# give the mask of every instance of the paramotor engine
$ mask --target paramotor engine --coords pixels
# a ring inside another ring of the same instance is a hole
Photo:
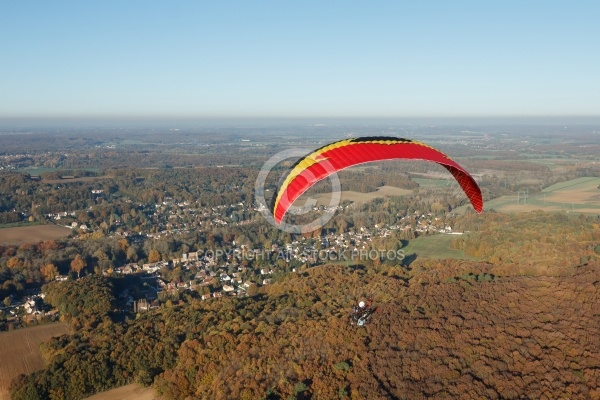
[[[378,307],[373,307],[372,303],[373,303],[372,295],[370,295],[366,303],[362,300],[357,306],[353,307],[352,313],[350,315],[350,324],[358,326],[365,326],[370,319],[374,313],[378,311]]]

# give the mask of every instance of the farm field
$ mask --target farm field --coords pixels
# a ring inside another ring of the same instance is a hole
[[[449,175],[447,179],[443,178],[411,178],[411,180],[418,183],[420,188],[443,188],[455,186],[458,187],[458,186],[451,176]]]
[[[37,221],[32,222],[26,221],[21,221],[19,222],[3,224],[0,224],[0,229],[13,228],[19,227],[38,226],[43,224]]]
[[[69,228],[56,225],[38,225],[34,226],[15,227],[0,229],[0,245],[15,244],[53,240],[65,237],[72,232]]]
[[[62,335],[68,333],[67,325],[60,323],[48,324],[6,332],[0,333],[0,400],[9,400],[9,386],[12,379],[22,373],[30,373],[44,367],[44,361],[41,353],[39,349],[39,345],[52,337]]]
[[[407,245],[403,248],[405,257],[410,257],[416,255],[417,258],[448,259],[459,259],[478,260],[475,258],[466,256],[462,250],[451,248],[451,242],[458,237],[457,235],[445,234],[436,234],[438,235],[427,236],[423,236],[409,241]]]
[[[113,178],[112,177],[112,176],[105,175],[107,176],[87,177],[75,178],[53,179],[44,179],[43,178],[42,183],[53,184],[65,183],[82,182],[92,182],[101,179]]]
[[[96,394],[86,399],[87,400],[151,400],[160,399],[155,394],[153,388],[144,388],[136,384],[131,384]]]
[[[594,214],[600,214],[600,189],[597,188],[600,184],[600,178],[596,177],[582,177],[552,185],[542,190],[541,194],[529,195],[526,204],[521,194],[520,202],[517,194],[509,196],[504,196],[485,202],[484,210],[488,210],[493,209],[500,212],[524,212],[537,210],[550,211],[561,211],[577,213]],[[463,206],[456,209],[456,212],[461,213],[465,211],[468,206]]]
[[[374,192],[364,193],[353,191],[341,191],[341,201],[349,201],[357,203],[364,203],[373,200],[374,198],[378,198],[394,196],[401,196],[411,194],[412,190],[393,187],[391,186],[383,186]],[[305,204],[310,197],[316,200],[318,206],[329,206],[331,198],[331,193],[318,193],[320,194],[306,195],[302,195],[297,201],[297,205],[300,207]]]
[[[555,193],[570,192],[574,190],[578,191],[587,192],[596,192],[598,195],[598,186],[600,183],[600,178],[596,177],[583,177],[555,184],[548,187],[542,190],[543,193]]]
[[[69,168],[58,168],[39,166],[35,166],[33,167],[28,167],[21,169],[20,170],[20,171],[24,171],[32,175],[38,175],[44,173],[69,170]],[[100,168],[76,168],[79,170],[98,172],[100,171]]]

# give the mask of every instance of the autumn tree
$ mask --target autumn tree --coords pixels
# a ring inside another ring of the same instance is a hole
[[[117,242],[118,246],[118,249],[126,252],[129,247],[129,243],[128,243],[127,239],[121,239]]]
[[[161,256],[159,252],[155,249],[151,249],[149,253],[148,258],[149,263],[153,263],[157,262],[161,260]]]
[[[70,266],[71,266],[71,270],[77,273],[78,279],[80,276],[80,272],[84,267],[85,269],[86,264],[82,257],[78,254],[77,254],[75,258],[71,261]]]
[[[258,295],[258,288],[255,284],[251,284],[248,288],[247,293],[248,296],[255,296],[257,293]]]
[[[45,281],[51,281],[55,279],[59,274],[57,267],[52,263],[48,263],[41,267],[40,271],[44,277]]]
[[[13,257],[9,259],[6,264],[9,269],[15,268],[20,266],[21,264],[22,266],[22,261],[17,257]]]

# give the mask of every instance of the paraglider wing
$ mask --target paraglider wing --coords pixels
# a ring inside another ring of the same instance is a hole
[[[285,214],[296,199],[317,182],[342,169],[363,163],[394,159],[409,159],[430,161],[442,165],[451,173],[465,193],[476,211],[481,214],[483,207],[483,201],[480,188],[470,174],[463,168],[443,153],[426,144],[414,140],[391,137],[363,137],[359,138],[341,140],[327,145],[305,156],[294,165],[282,182],[275,193],[271,210],[277,223],[281,223]]]

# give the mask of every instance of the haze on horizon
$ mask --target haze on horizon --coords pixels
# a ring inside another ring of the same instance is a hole
[[[573,3],[559,2],[378,2],[243,2],[161,3],[108,1],[100,3],[58,2],[13,2],[5,4],[0,19],[0,32],[7,40],[0,42],[3,61],[0,65],[0,120],[57,119],[85,120],[126,119],[313,118],[371,118],[590,117],[597,122],[600,112],[600,82],[598,78],[600,26],[596,22],[600,4],[590,1]]]

